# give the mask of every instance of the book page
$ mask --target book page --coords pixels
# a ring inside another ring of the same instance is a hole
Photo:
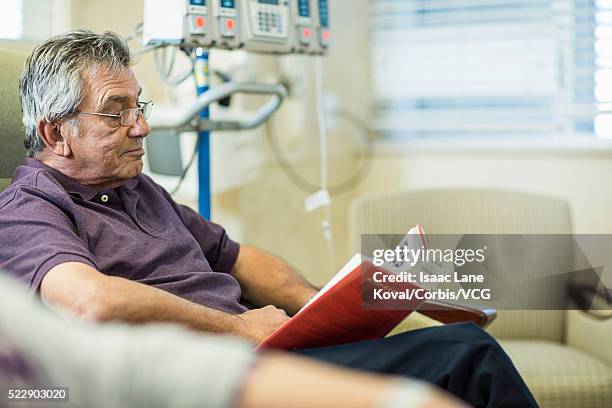
[[[306,303],[306,304],[296,315],[298,314],[316,300],[339,282],[345,277],[359,265],[361,264],[362,258],[361,254],[357,253],[352,257],[332,279],[326,283],[322,289]]]
[[[356,253],[331,280],[327,282],[321,290],[307,302],[305,306],[296,314],[296,316],[344,278],[364,260],[372,260],[358,253]],[[411,249],[417,249],[421,247],[428,248],[429,244],[428,240],[421,225],[419,224],[411,228],[401,241],[399,246],[405,246]],[[403,263],[399,264],[393,263],[386,263],[386,267],[393,272],[397,272],[403,265]]]

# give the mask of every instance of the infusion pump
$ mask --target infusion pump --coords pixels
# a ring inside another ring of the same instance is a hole
[[[290,9],[289,0],[241,0],[242,7],[241,14],[246,23],[243,26],[243,39],[246,50],[279,53],[287,53],[291,52],[292,45],[290,37]]]
[[[188,47],[235,49],[266,53],[287,54],[291,53],[314,54],[326,54],[329,42],[328,0],[144,0],[143,41],[145,45],[177,45]]]

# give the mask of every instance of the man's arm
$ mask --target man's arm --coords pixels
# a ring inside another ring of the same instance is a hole
[[[236,335],[258,342],[262,340],[284,323],[288,318],[282,310],[270,307],[250,311],[241,315],[233,315],[199,305],[159,289],[122,278],[105,275],[85,264],[76,262],[68,262],[56,266],[47,273],[41,282],[41,297],[45,302],[68,310],[87,319],[98,321],[110,321],[115,320],[135,323],[158,322],[168,322],[177,323],[195,330]]]
[[[284,261],[268,253],[246,245],[241,245],[237,260],[231,272],[241,285],[243,297],[250,302],[258,306],[273,305],[284,310],[291,315],[295,314],[318,290],[304,279],[299,273],[294,270]]]

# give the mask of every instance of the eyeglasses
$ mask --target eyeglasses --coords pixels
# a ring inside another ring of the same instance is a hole
[[[145,120],[148,120],[150,117],[153,105],[152,101],[138,103],[139,107],[127,109],[123,110],[116,114],[111,114],[91,112],[87,112],[77,111],[77,113],[85,114],[108,117],[112,117],[118,119],[121,126],[129,127],[134,125],[138,120],[138,113],[142,114]]]

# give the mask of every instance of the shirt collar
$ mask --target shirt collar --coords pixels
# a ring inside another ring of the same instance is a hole
[[[69,194],[77,195],[86,200],[92,200],[101,192],[91,187],[82,185],[77,181],[56,169],[49,166],[34,158],[27,158],[25,164],[26,167],[42,169],[52,174],[53,176]],[[130,179],[118,188],[126,188],[130,190],[134,189],[138,184],[140,175]]]

